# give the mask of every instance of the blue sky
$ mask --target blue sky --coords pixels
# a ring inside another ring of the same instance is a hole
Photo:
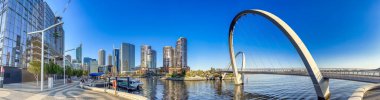
[[[140,65],[140,46],[144,44],[151,45],[158,53],[157,63],[158,67],[162,65],[162,48],[167,45],[174,46],[177,39],[182,36],[188,38],[188,65],[193,69],[208,69],[211,67],[225,67],[228,63],[229,59],[227,43],[228,35],[228,28],[232,19],[238,12],[248,9],[260,9],[268,11],[276,15],[281,18],[291,26],[304,42],[320,67],[346,67],[369,68],[376,68],[380,67],[380,13],[380,1],[376,0],[356,1],[358,0],[313,0],[309,1],[291,0],[188,0],[114,0],[110,1],[102,0],[72,0],[64,14],[62,11],[68,0],[46,0],[52,8],[59,15],[63,16],[66,37],[65,41],[67,50],[76,47],[82,42],[83,44],[83,56],[97,59],[97,53],[99,49],[105,49],[107,54],[111,54],[113,45],[119,47],[122,42],[135,44],[136,48],[136,65]],[[236,27],[235,40],[235,50],[247,52],[248,67],[261,67],[298,66],[302,66],[301,61],[289,42],[277,28],[264,18],[257,16],[248,15],[240,20]],[[75,56],[74,51],[70,55]]]

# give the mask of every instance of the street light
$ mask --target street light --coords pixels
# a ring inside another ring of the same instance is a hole
[[[41,43],[42,45],[41,50],[42,48],[41,53],[41,88],[40,86],[42,92],[43,90],[43,82],[44,82],[43,78],[44,74],[43,75],[44,71],[44,35],[45,31],[55,27],[59,25],[63,24],[63,22],[59,22],[59,23],[53,25],[48,27],[48,28],[43,29],[43,30],[26,33],[29,34],[41,33],[42,37],[42,43]]]
[[[63,58],[64,62],[63,60],[64,72],[64,84],[66,84],[66,74],[65,73],[66,67],[65,62],[66,64],[65,59],[67,59],[65,55],[65,53],[70,51],[77,50],[75,49],[72,49],[64,51],[63,56],[64,60]]]

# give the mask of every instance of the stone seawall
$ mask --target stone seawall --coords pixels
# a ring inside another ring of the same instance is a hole
[[[106,90],[103,88],[92,87],[84,86],[84,88],[90,90],[98,92],[102,92],[106,93],[124,98],[130,100],[148,100],[148,98],[146,98],[146,97],[134,94],[132,94],[124,92],[117,91],[116,94],[116,95],[115,94],[115,90],[107,89]]]

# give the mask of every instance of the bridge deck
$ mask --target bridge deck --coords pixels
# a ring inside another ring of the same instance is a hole
[[[376,83],[380,83],[380,71],[368,70],[362,70],[354,69],[356,70],[350,69],[338,69],[340,70],[335,69],[332,69],[328,70],[321,70],[323,76],[332,79],[339,79],[356,81],[365,82]],[[239,73],[243,73],[260,74],[272,74],[291,75],[295,75],[308,76],[308,74],[306,70],[300,69],[257,69],[255,70],[249,70],[239,71]],[[228,70],[220,70],[219,68],[218,72],[221,73],[232,73],[232,71]]]

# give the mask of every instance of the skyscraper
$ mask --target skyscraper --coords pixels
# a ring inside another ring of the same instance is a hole
[[[108,60],[107,64],[110,65],[114,65],[112,63],[113,59],[112,61],[113,58],[111,54],[109,55],[108,56]]]
[[[157,54],[155,50],[151,50],[151,56],[150,54],[151,58],[151,68],[156,68],[157,66],[157,61],[156,63],[157,58]]]
[[[49,62],[47,61],[52,61],[57,64],[62,66],[63,64],[63,55],[62,57],[64,50],[64,32],[62,26],[63,25],[60,25],[53,28],[54,29],[46,30],[44,34],[45,40],[45,46],[46,54],[44,58],[45,58],[45,63]],[[46,2],[44,2],[44,6],[43,11],[44,9],[44,15],[43,19],[44,23],[44,28],[46,28],[50,27],[50,26],[60,22],[61,20],[62,22],[62,17],[56,17],[55,15],[49,6]],[[37,55],[33,55],[31,56],[35,56]],[[41,38],[40,36],[39,38]],[[37,47],[39,47],[38,45]],[[38,53],[40,53],[39,51]]]
[[[89,72],[92,73],[98,73],[98,67],[99,69],[98,62],[96,59],[91,59],[89,66],[88,64],[89,68]]]
[[[156,66],[156,51],[154,50],[152,50],[151,46],[147,45],[142,45],[141,48],[141,68],[145,69],[149,69],[150,71],[155,70]]]
[[[155,64],[154,62],[155,58],[154,58],[156,54],[156,51],[152,50],[152,47],[148,45],[145,45],[141,46],[141,67],[146,68],[155,68]]]
[[[175,66],[178,67],[183,68],[188,67],[187,64],[187,39],[183,37],[181,37],[177,40],[176,44],[175,55],[174,54],[175,58]]]
[[[71,55],[66,55],[66,57],[65,55],[66,65],[70,65],[68,64],[72,63],[72,60]]]
[[[56,17],[52,11],[47,3],[42,0],[6,0],[0,2],[1,7],[0,10],[1,11],[0,16],[1,21],[0,22],[0,65],[7,67],[27,67],[27,63],[31,61],[40,61],[41,57],[41,41],[41,34],[31,34],[29,35],[26,33],[44,29],[56,23]],[[62,30],[58,33],[54,28],[46,31],[45,36],[45,48],[47,48],[45,54],[45,59],[49,59],[44,61],[54,60],[62,63],[63,45],[59,45],[64,42],[63,41],[64,34]],[[57,32],[57,35],[51,34]]]
[[[85,57],[83,59],[83,66],[84,68],[83,69],[90,71],[90,67],[92,59],[93,58]],[[80,63],[78,61],[77,59],[77,63]]]
[[[58,53],[54,55],[62,55],[64,54],[65,46],[65,37],[63,27],[62,25],[58,25],[60,26],[56,26],[54,29],[54,33],[52,33],[52,37],[54,38],[53,41],[50,42],[54,45],[50,46],[53,47],[55,52],[56,50],[57,52]],[[55,16],[55,23],[57,23],[62,22],[62,18],[61,16],[57,16],[56,18]]]
[[[79,47],[76,48],[76,58],[78,63],[82,63],[82,42]]]
[[[106,59],[106,57],[105,59],[106,54],[105,50],[101,49],[98,51],[98,65],[102,66],[107,65],[105,63]]]
[[[152,65],[151,61],[152,57],[151,59],[151,46],[147,45],[142,45],[141,48],[141,65],[139,65],[143,68],[151,68],[151,63]]]
[[[119,74],[120,70],[120,50],[116,48],[113,50],[113,66],[116,67],[116,70]]]
[[[134,68],[135,64],[135,46],[132,44],[127,43],[123,43],[121,44],[120,53],[120,57],[121,63],[120,61],[121,68],[121,72],[126,71],[130,71],[133,66]]]
[[[163,49],[163,66],[166,72],[168,71],[169,67],[173,67],[174,65],[174,49],[170,46],[165,46]]]

